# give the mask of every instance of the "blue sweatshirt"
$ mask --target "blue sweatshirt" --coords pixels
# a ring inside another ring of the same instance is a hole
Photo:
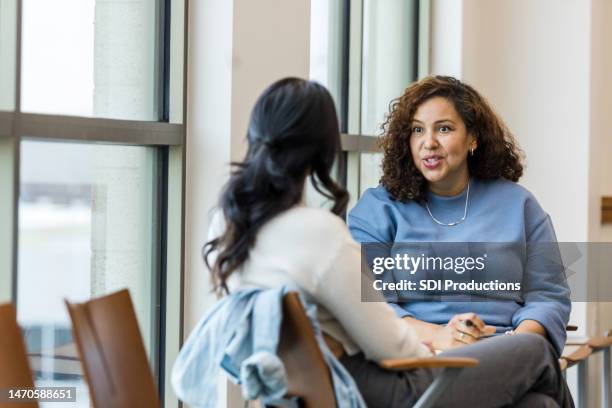
[[[487,181],[471,179],[466,221],[452,227],[440,225],[434,222],[425,205],[412,200],[405,203],[392,200],[384,186],[368,189],[350,213],[348,219],[349,227],[354,239],[362,243],[381,243],[392,247],[402,243],[417,242],[460,242],[479,243],[481,247],[511,244],[508,251],[492,265],[488,265],[487,278],[522,282],[521,291],[502,300],[464,301],[466,297],[457,294],[455,299],[445,296],[442,301],[415,301],[391,303],[399,317],[410,316],[420,320],[438,324],[445,324],[456,314],[471,312],[478,314],[485,323],[496,326],[498,333],[515,328],[524,320],[536,320],[546,329],[549,339],[560,354],[564,346],[571,304],[563,267],[559,262],[551,262],[550,257],[541,249],[548,243],[556,243],[556,237],[550,218],[540,206],[531,193],[518,184],[502,179]],[[460,195],[448,197],[428,193],[427,202],[434,217],[445,224],[460,220],[464,213],[467,188]]]

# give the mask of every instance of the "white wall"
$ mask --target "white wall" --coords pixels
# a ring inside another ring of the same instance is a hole
[[[449,0],[434,0],[433,47],[446,47],[433,52],[432,73],[457,75],[483,93],[509,125],[527,155],[527,167],[521,183],[534,193],[545,210],[551,215],[560,241],[589,242],[612,238],[611,228],[600,226],[600,202],[602,194],[612,194],[612,134],[605,128],[612,100],[612,80],[607,73],[612,72],[612,52],[607,45],[612,34],[612,30],[606,22],[612,18],[612,5],[607,0],[540,0],[536,2],[528,0],[459,0],[454,6],[460,8],[454,20],[441,9]],[[612,325],[612,308],[608,305],[591,303],[574,303],[571,321],[579,325],[581,334],[594,335]],[[592,376],[589,383],[594,386],[598,381]],[[461,35],[457,34],[457,25],[462,26]]]
[[[488,97],[513,131],[527,156],[527,168],[521,183],[533,192],[554,221],[559,241],[587,241],[587,214],[590,111],[589,89],[590,9],[583,0],[564,1],[546,0],[535,2],[527,0],[506,0],[491,2],[476,0],[465,0],[463,18],[464,51],[462,65],[462,78]],[[551,180],[564,180],[565,187]]]
[[[546,0],[535,2],[527,0],[501,0],[493,2],[478,0],[461,0],[449,4],[449,0],[433,0],[432,73],[457,76],[474,86],[488,98],[510,127],[527,155],[527,167],[522,183],[534,193],[555,221],[559,241],[586,241],[589,237],[587,216],[589,203],[588,187],[591,134],[591,9],[590,2],[579,0],[566,1]],[[550,180],[561,180],[573,190],[561,188]]]
[[[271,83],[286,76],[293,76],[308,78],[310,62],[310,0],[289,1],[275,0],[234,0],[234,32],[232,78],[232,140],[237,141],[232,146],[232,160],[241,160],[246,150],[245,135],[251,110],[259,94]]]
[[[596,18],[597,26],[593,33],[594,41],[593,52],[597,58],[593,67],[595,71],[593,78],[598,82],[593,84],[593,88],[597,91],[596,99],[593,104],[596,114],[594,120],[599,140],[599,150],[598,165],[593,171],[600,175],[599,180],[600,193],[605,196],[612,196],[612,130],[607,126],[609,119],[612,115],[612,52],[609,47],[612,39],[612,27],[609,23],[612,18],[612,2],[605,0],[598,0],[596,4],[598,8],[593,10],[593,14]],[[601,241],[612,242],[612,224],[606,224],[601,229]]]

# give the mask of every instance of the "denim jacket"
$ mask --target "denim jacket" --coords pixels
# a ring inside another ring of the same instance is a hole
[[[287,391],[287,379],[283,364],[276,354],[278,345],[282,318],[282,299],[286,292],[297,289],[284,286],[276,289],[244,289],[223,298],[198,323],[181,350],[172,370],[172,384],[177,395],[181,400],[194,407],[217,407],[217,387],[219,376],[222,369],[232,381],[241,385],[244,399],[254,399],[261,398],[263,402],[281,399]],[[366,407],[364,402],[352,378],[327,347],[316,319],[316,305],[307,303],[305,310],[311,322],[320,347],[331,372],[338,407]]]

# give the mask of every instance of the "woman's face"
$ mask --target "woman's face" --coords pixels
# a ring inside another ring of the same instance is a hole
[[[434,193],[444,195],[454,195],[461,192],[469,180],[469,174],[467,162],[467,156],[470,150],[476,148],[475,138],[467,132],[465,124],[455,109],[453,103],[442,97],[434,97],[427,100],[420,105],[415,113],[411,127],[410,146],[413,162],[428,182],[430,190]]]

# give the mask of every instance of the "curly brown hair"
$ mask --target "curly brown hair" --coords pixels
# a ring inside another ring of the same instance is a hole
[[[410,200],[423,201],[427,191],[427,181],[414,164],[409,142],[414,114],[421,104],[434,97],[443,97],[453,103],[454,107],[465,124],[467,132],[473,134],[476,139],[478,147],[468,158],[468,168],[471,176],[480,179],[492,179],[503,178],[516,182],[523,175],[523,161],[524,155],[515,138],[501,119],[494,111],[484,97],[471,87],[455,78],[446,76],[429,76],[409,86],[402,96],[392,101],[390,105],[390,111],[382,127],[382,136],[379,143],[384,155],[382,162],[383,175],[380,180],[393,199],[404,202]]]

